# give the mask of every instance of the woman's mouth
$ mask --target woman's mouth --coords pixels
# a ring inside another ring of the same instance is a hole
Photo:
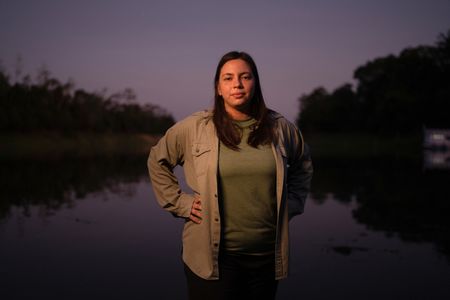
[[[239,99],[243,97],[244,97],[245,93],[232,93],[234,94],[230,94],[235,98]]]

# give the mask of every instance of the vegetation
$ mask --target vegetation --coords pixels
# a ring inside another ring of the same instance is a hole
[[[145,134],[131,133],[78,133],[69,135],[65,134],[48,132],[46,133],[35,133],[19,134],[15,133],[9,134],[0,134],[0,162],[18,158],[56,160],[68,158],[101,158],[127,155],[144,157],[148,154],[150,149],[157,141],[159,136]]]
[[[161,134],[174,123],[173,117],[157,106],[149,104],[141,106],[134,101],[136,97],[133,90],[129,89],[107,96],[102,93],[91,93],[81,89],[75,89],[73,82],[62,83],[56,79],[51,77],[49,71],[44,69],[39,72],[36,82],[32,82],[29,75],[24,76],[20,82],[11,83],[9,77],[6,72],[0,69],[0,133],[17,133],[54,132],[69,134],[89,132],[98,133],[134,133]]]
[[[420,134],[422,127],[450,128],[450,119],[448,115],[450,107],[450,30],[445,34],[441,34],[434,46],[422,46],[404,49],[398,56],[391,55],[375,59],[357,68],[354,72],[354,78],[357,83],[355,88],[350,84],[345,84],[330,93],[323,87],[316,88],[310,94],[302,95],[299,100],[301,109],[296,122],[304,132],[325,133],[358,133],[391,137]]]

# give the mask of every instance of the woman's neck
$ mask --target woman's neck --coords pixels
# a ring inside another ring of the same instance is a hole
[[[249,119],[252,117],[246,112],[241,111],[234,109],[232,110],[227,110],[227,112],[230,118],[236,121],[244,121]]]

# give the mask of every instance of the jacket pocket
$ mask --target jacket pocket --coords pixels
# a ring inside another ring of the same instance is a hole
[[[192,151],[193,161],[195,172],[197,177],[202,175],[207,172],[206,171],[208,166],[208,161],[210,156],[211,148],[210,144],[204,143],[193,143],[192,147]]]

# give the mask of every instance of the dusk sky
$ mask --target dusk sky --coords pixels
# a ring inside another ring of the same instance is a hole
[[[139,103],[154,103],[164,108],[178,120],[195,111],[212,106],[214,72],[218,61],[223,54],[231,50],[245,51],[252,55],[258,65],[264,96],[269,107],[280,112],[293,121],[298,113],[298,97],[319,86],[332,90],[347,82],[351,82],[355,68],[377,57],[396,54],[407,47],[434,44],[438,35],[450,30],[450,0],[325,0],[235,1],[131,0],[125,1],[101,0],[0,0],[0,64],[9,74],[13,82],[18,55],[22,58],[23,72],[35,76],[39,68],[45,65],[54,77],[64,82],[72,78],[77,87],[92,92],[106,89],[111,94],[129,87],[135,90]]]

